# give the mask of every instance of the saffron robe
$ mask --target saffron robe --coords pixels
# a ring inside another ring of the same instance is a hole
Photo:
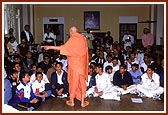
[[[60,54],[65,55],[67,56],[68,66],[68,79],[69,87],[70,99],[72,99],[76,98],[81,101],[82,97],[82,94],[85,98],[86,92],[86,81],[88,78],[88,48],[87,43],[85,38],[82,34],[76,33],[74,34],[72,34],[72,35],[65,44],[60,46]]]

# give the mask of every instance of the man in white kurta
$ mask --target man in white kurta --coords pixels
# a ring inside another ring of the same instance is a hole
[[[96,82],[96,86],[94,90],[94,95],[95,97],[98,96],[101,98],[108,99],[112,99],[120,101],[120,96],[119,96],[117,91],[114,91],[112,83],[110,82],[109,75],[107,73],[103,72],[103,68],[100,63],[99,65],[97,65],[96,69],[96,73],[99,73],[95,76]]]
[[[137,90],[145,96],[147,97],[151,97],[155,98],[157,96],[161,95],[163,92],[163,87],[160,86],[160,82],[159,79],[160,81],[160,76],[156,73],[154,73],[154,69],[150,64],[147,69],[146,73],[145,73],[141,76],[142,80],[141,84],[138,84],[137,86]]]

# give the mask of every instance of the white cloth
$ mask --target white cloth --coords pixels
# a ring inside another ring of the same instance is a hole
[[[62,69],[67,72],[67,67],[68,63],[67,65],[67,59],[61,59],[57,58],[56,61],[61,62],[63,64],[63,68]]]
[[[124,42],[124,48],[126,51],[126,47],[129,46],[132,48],[132,44],[134,44],[134,37],[131,35],[124,35],[122,42],[123,40]],[[130,41],[126,41],[129,39],[130,39]]]
[[[138,84],[137,86],[137,90],[143,93],[148,97],[152,97],[156,94],[162,94],[163,92],[163,87],[160,87],[160,77],[157,73],[153,73],[152,78],[152,80],[150,79],[149,78],[147,74],[148,73],[145,73],[141,76],[142,80],[141,84]]]
[[[28,43],[30,40],[29,32],[25,31],[24,31],[26,35]]]
[[[32,85],[33,93],[36,93],[36,89],[40,90],[38,91],[41,92],[45,91],[45,84],[43,80],[40,81],[42,82],[38,82],[36,79],[35,81]]]
[[[3,109],[2,114],[3,112],[3,111],[9,113],[18,112],[20,111],[11,106],[6,104],[3,105]]]
[[[143,67],[145,73],[146,69],[147,71],[147,66],[145,62],[141,64],[140,67]],[[154,63],[153,62],[152,60],[150,64]]]
[[[113,73],[114,73],[119,70],[119,64],[115,66],[111,66],[113,67]]]
[[[127,71],[131,71],[132,70],[131,66],[132,64],[136,63],[134,64],[139,64],[139,63],[136,59],[135,57],[134,61],[131,62],[131,64],[130,63],[126,61],[127,69]]]
[[[90,80],[92,76],[90,75],[88,75],[88,80],[86,81],[86,85],[88,88]]]
[[[44,62],[43,58],[44,54],[42,53],[40,53],[38,57],[38,63],[42,62],[43,60]]]
[[[134,85],[129,85],[131,86],[127,87],[127,89],[125,90],[122,88],[118,86],[114,86],[114,90],[116,90],[120,92],[121,92],[122,95],[124,95],[129,93],[135,90],[136,90],[136,84],[132,84]]]
[[[110,74],[108,74],[110,80],[112,83],[113,79],[114,73],[113,72]]]
[[[115,91],[114,91],[112,83],[110,81],[109,77],[107,73],[103,72],[103,74],[101,75],[97,74],[95,77],[96,81],[96,86],[98,90],[98,92],[103,91],[103,95],[101,96],[100,97],[100,98],[107,99],[112,99],[120,101],[118,100],[120,100],[120,96],[117,95],[119,94]],[[97,94],[94,95],[97,96]]]
[[[48,43],[52,42],[56,39],[56,35],[54,35],[51,31],[49,34],[45,33],[43,39],[43,41],[46,41]],[[53,38],[53,40],[49,39],[46,40],[45,38],[47,37],[49,38]]]
[[[139,63],[140,65],[144,62],[143,58],[144,60],[144,53],[139,53],[137,54],[136,55],[136,59]]]
[[[30,96],[31,91],[31,87],[30,84],[26,84],[26,86],[21,83],[17,86],[17,90],[20,91],[22,88],[24,92],[24,97],[28,99],[30,99],[31,95]]]
[[[13,43],[9,42],[8,42],[12,47],[14,51],[14,52],[17,51],[18,42],[17,44],[16,39]]]
[[[56,81],[60,84],[65,84],[62,82],[63,70],[61,70],[61,72],[60,76],[56,70],[57,78],[58,81]]]
[[[37,73],[35,73],[31,75],[30,79],[30,83],[31,85],[35,82],[36,78],[35,74]],[[41,79],[45,82],[43,83],[49,83],[49,81],[46,75],[47,74],[42,73],[43,75],[43,79]]]
[[[113,65],[111,61],[110,64],[107,60],[103,65],[103,72],[107,72],[105,70],[106,66],[108,66],[109,65],[113,67]]]

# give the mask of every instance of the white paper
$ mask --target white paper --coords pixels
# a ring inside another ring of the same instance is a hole
[[[142,99],[140,98],[131,98],[132,102],[137,103],[143,103]]]

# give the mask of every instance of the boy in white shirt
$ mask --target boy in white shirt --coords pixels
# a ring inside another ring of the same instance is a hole
[[[104,63],[103,68],[104,73],[105,71],[106,66],[110,65],[110,66],[114,65],[112,63],[112,55],[110,54],[109,53],[106,57],[107,61]]]
[[[35,77],[36,75],[36,80],[35,81],[32,85],[33,93],[36,95],[34,96],[41,97],[44,102],[45,98],[50,96],[51,94],[51,90],[45,91],[45,82],[41,79],[43,79],[43,75],[42,72],[36,72]]]
[[[49,83],[49,81],[46,75],[45,73],[44,75],[42,68],[39,66],[37,66],[37,72],[42,72],[43,76],[43,78],[42,78],[45,84]],[[36,78],[35,74],[36,76],[36,73],[35,73],[31,75],[30,79],[30,83],[31,85],[35,82]]]
[[[98,96],[101,98],[108,99],[112,99],[120,101],[120,96],[119,96],[117,91],[114,91],[114,90],[110,81],[109,77],[107,73],[103,72],[103,66],[101,64],[97,64],[99,65],[96,65],[96,71],[97,75],[95,76],[96,82],[96,87],[94,89],[94,95],[95,97]]]
[[[113,73],[114,73],[119,70],[118,58],[116,57],[115,56],[112,60],[113,67],[112,65],[113,69]]]
[[[108,65],[109,66],[106,66],[105,70],[108,75],[109,75],[109,80],[110,78],[111,83],[113,83],[113,75],[114,75],[112,66]]]

